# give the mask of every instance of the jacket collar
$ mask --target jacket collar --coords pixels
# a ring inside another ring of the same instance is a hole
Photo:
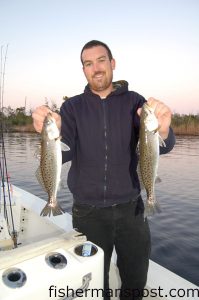
[[[120,81],[113,82],[113,85],[114,89],[107,97],[114,95],[118,95],[124,93],[128,91],[128,82],[124,80],[120,80]],[[89,94],[96,95],[96,94],[92,92],[88,84],[87,84],[85,88],[84,93]]]

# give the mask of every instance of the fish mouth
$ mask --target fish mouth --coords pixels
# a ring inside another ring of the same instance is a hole
[[[154,113],[155,109],[146,102],[144,105],[147,110],[149,110],[149,111]]]
[[[47,116],[45,117],[48,119],[52,119],[53,118],[52,113],[53,112],[48,112]]]
[[[156,117],[154,113],[155,109],[156,108],[154,108],[147,103],[144,103],[143,110],[144,108],[144,120],[143,120],[146,127],[147,131],[152,132],[157,132],[159,127],[157,118]]]
[[[45,125],[47,126],[53,123],[53,117],[51,112],[49,112],[46,117],[45,120]]]

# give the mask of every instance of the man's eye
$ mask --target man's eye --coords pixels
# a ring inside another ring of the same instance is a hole
[[[91,62],[87,62],[89,63],[85,63],[84,66],[87,67],[91,66],[92,65]]]

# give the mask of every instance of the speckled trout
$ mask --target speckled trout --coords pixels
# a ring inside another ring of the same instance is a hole
[[[47,193],[48,195],[48,201],[46,205],[41,212],[40,216],[49,216],[51,215],[56,216],[62,214],[63,212],[57,201],[57,193],[60,181],[61,175],[62,160],[61,145],[59,129],[58,129],[54,118],[53,118],[51,113],[48,113],[44,121],[44,122],[41,134],[41,141],[40,156],[39,154],[40,160],[40,164],[36,172],[36,176],[38,181]],[[64,150],[69,150],[69,148],[66,144]]]
[[[145,103],[142,108],[140,119],[139,147],[139,158],[138,171],[140,179],[141,185],[143,185],[146,191],[147,197],[145,208],[145,216],[153,215],[156,212],[160,212],[160,208],[159,204],[156,199],[155,194],[155,184],[157,177],[158,166],[159,160],[159,145],[165,146],[165,144],[158,132],[159,127],[157,118],[154,113],[154,109]]]

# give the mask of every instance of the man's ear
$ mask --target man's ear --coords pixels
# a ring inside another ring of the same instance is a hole
[[[112,70],[115,70],[116,62],[114,58],[112,58],[111,62]]]

